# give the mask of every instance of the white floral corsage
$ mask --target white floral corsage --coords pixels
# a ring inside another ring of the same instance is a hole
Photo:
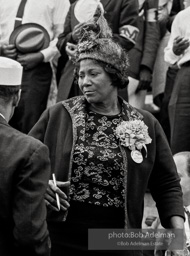
[[[129,148],[132,152],[131,151],[131,156],[134,161],[138,163],[140,163],[143,161],[143,157],[141,153],[142,148],[144,148],[146,152],[146,158],[147,156],[147,149],[146,144],[150,144],[152,140],[149,135],[148,132],[148,128],[146,124],[143,121],[139,120],[134,120],[132,121],[124,121],[119,124],[116,129],[116,137],[120,139],[121,145],[122,145]]]

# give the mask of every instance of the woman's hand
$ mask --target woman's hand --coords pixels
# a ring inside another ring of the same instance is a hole
[[[67,42],[66,48],[66,52],[70,59],[74,59],[76,54],[77,46],[74,44]]]
[[[176,234],[172,240],[170,245],[172,248],[168,250],[167,251],[166,256],[185,256],[190,255],[190,254],[186,246],[186,235],[184,225],[184,220],[182,217],[178,216],[172,216],[169,221],[170,228],[175,229],[173,230],[180,233],[177,234],[176,232]],[[179,247],[183,247],[180,249],[172,249],[176,247],[177,244]]]
[[[67,196],[66,195],[60,188],[65,188],[69,187],[70,183],[69,181],[65,182],[63,182],[57,181],[57,186],[54,185],[53,180],[49,180],[48,188],[47,189],[45,195],[45,200],[46,206],[50,209],[54,210],[55,211],[59,211],[58,206],[57,208],[56,193],[57,193],[59,197],[60,201],[61,210],[66,211],[70,206],[67,200]]]
[[[74,41],[74,42],[78,42],[80,35],[81,30],[84,24],[84,22],[77,24],[74,28],[72,32],[72,37]]]

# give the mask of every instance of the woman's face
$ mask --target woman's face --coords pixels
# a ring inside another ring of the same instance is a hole
[[[80,89],[89,103],[102,103],[107,102],[113,99],[114,96],[117,95],[117,87],[113,86],[112,82],[110,77],[100,65],[94,61],[89,59],[84,60],[80,61],[79,76],[78,82]]]

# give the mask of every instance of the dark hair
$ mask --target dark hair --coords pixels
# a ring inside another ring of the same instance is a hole
[[[10,86],[0,85],[0,98],[4,100],[5,102],[9,102],[12,98],[14,96],[17,94],[20,88],[19,84],[18,86]]]
[[[123,82],[122,76],[119,71],[120,70],[117,70],[109,64],[106,63],[102,61],[94,60],[96,59],[91,59],[94,63],[100,65],[110,77],[114,86],[119,87],[117,88],[121,89],[125,88],[128,84],[129,81],[127,81]],[[78,74],[79,70],[80,62],[79,62],[75,64],[74,77],[74,82],[78,84]]]

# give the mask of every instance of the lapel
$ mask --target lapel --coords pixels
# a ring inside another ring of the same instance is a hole
[[[119,96],[119,100],[122,105],[124,109],[124,114],[123,116],[124,120],[128,121],[137,120],[142,120],[144,118],[142,114],[139,112],[138,111],[138,110],[134,108],[127,102],[121,98]]]
[[[101,3],[103,4],[104,10],[105,8],[111,0],[101,0]]]

